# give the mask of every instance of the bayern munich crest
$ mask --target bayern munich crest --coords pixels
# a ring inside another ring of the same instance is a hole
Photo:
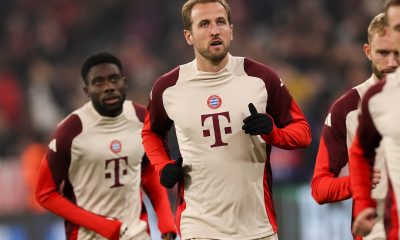
[[[212,109],[216,109],[220,107],[222,103],[222,101],[220,97],[216,95],[214,95],[210,96],[207,100],[207,105]]]
[[[117,140],[113,140],[110,145],[110,148],[113,153],[119,153],[121,151],[122,147],[122,146],[121,142]]]

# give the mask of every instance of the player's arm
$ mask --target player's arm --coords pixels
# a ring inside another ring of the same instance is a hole
[[[324,127],[323,127],[312,180],[311,185],[313,198],[320,204],[335,202],[347,199],[351,197],[350,177],[348,176],[339,177],[340,172],[342,169],[348,162],[347,132],[346,117],[349,112],[357,109],[359,96],[355,90],[337,100],[334,104],[333,104],[325,121]]]
[[[242,129],[246,134],[255,135],[260,135],[266,142],[268,144],[285,149],[292,149],[306,147],[311,143],[311,134],[309,126],[304,116],[296,103],[292,99],[290,109],[282,109],[278,111],[288,111],[284,114],[288,115],[286,124],[279,124],[281,121],[278,116],[270,112],[270,113],[259,113],[252,102],[248,104],[250,115],[244,119]],[[273,101],[268,100],[269,105],[274,104]],[[282,127],[277,127],[276,121],[280,126]]]
[[[305,118],[302,114],[296,103],[293,102],[293,112],[292,110],[287,114],[291,114],[290,121],[284,126],[279,129],[274,122],[274,118],[270,114],[266,113],[259,113],[255,107],[253,103],[248,104],[250,115],[243,120],[243,124],[242,129],[246,134],[255,135],[260,135],[266,142],[268,144],[285,149],[293,149],[297,148],[306,147],[310,144],[311,138],[311,134],[309,126]]]
[[[353,234],[363,236],[369,233],[374,225],[376,220],[376,202],[372,199],[371,194],[373,168],[375,161],[376,151],[381,141],[382,137],[378,131],[373,121],[369,104],[375,95],[381,91],[386,82],[383,80],[370,88],[367,92],[362,100],[361,107],[361,113],[359,116],[359,124],[356,136],[350,149],[350,161],[349,159],[350,166],[351,186],[353,190],[353,195],[354,205],[353,212],[355,221],[352,228]]]
[[[272,129],[272,131],[268,134],[261,134],[262,137],[267,143],[280,148],[287,149],[303,148],[308,147],[311,142],[311,132],[310,127],[304,115],[301,111],[296,102],[292,98],[291,104],[286,109],[282,109],[283,111],[287,111],[287,115],[288,115],[290,119],[288,123],[284,124],[276,124],[280,122],[280,118],[272,113],[271,114],[274,123]],[[272,104],[279,104],[279,100],[278,102]]]
[[[308,147],[311,142],[311,132],[310,127],[304,115],[298,105],[292,97],[286,87],[277,75],[272,75],[268,85],[268,90],[269,94],[267,103],[268,103],[266,111],[273,119],[273,127],[271,133],[261,135],[266,142],[274,146],[285,149],[303,148]]]
[[[352,228],[353,234],[357,236],[364,236],[370,233],[376,222],[377,213],[376,212],[376,202],[371,198],[372,175],[374,160],[374,156],[368,156],[366,152],[370,151],[366,149],[367,145],[362,144],[363,140],[359,137],[365,134],[357,134],[357,135],[350,149],[350,160],[349,162],[350,166],[351,186],[353,190],[353,198],[354,202],[353,215],[354,220]],[[367,130],[360,126],[359,132],[368,131],[375,131],[374,128]],[[375,149],[377,146],[370,145],[370,149]]]
[[[321,137],[315,165],[314,172],[311,184],[312,194],[313,198],[320,204],[335,202],[345,200],[351,198],[352,193],[350,183],[350,177],[348,176],[338,177],[339,171],[335,171],[330,165],[330,161],[329,148],[326,143],[324,139]],[[347,155],[347,149],[346,152]],[[347,162],[347,156],[346,159]]]
[[[151,163],[154,167],[156,172],[160,175],[161,171],[166,165],[170,163],[174,163],[174,161],[170,159],[169,155],[167,151],[167,132],[162,133],[156,133],[152,128],[150,112],[146,112],[146,115],[142,132],[143,144],[146,153]],[[153,123],[153,125],[155,124],[157,123]]]
[[[142,132],[143,143],[145,150],[147,156],[154,167],[157,174],[161,175],[162,171],[167,164],[174,164],[174,161],[171,160],[169,156],[167,138],[169,130],[172,126],[173,122],[168,116],[164,107],[163,96],[164,91],[175,84],[179,76],[179,68],[177,68],[159,78],[154,85],[150,94],[150,99],[145,116]]]
[[[78,207],[78,206],[67,199],[56,190],[59,188],[54,182],[51,171],[48,165],[48,160],[45,156],[40,167],[38,180],[36,190],[36,198],[40,205],[52,212],[75,224],[91,230],[109,239],[119,240],[121,223],[117,220],[110,219],[97,215]]]
[[[51,142],[48,150],[42,161],[39,171],[35,194],[37,201],[45,208],[54,213],[75,224],[86,228],[96,232],[106,238],[115,240],[119,239],[120,234],[121,222],[101,216],[97,215],[79,207],[64,195],[60,194],[59,190],[62,185],[68,185],[68,173],[71,155],[71,144],[73,139],[81,130],[81,123],[79,119],[76,115],[71,115],[57,130],[54,138]]]
[[[354,216],[356,216],[364,209],[368,207],[376,207],[376,202],[371,198],[372,175],[372,171],[374,163],[374,157],[367,157],[365,154],[365,150],[362,146],[359,134],[357,134],[350,149],[350,160],[349,162],[350,166],[351,186],[353,190],[354,208]],[[362,131],[361,129],[358,130]]]
[[[160,181],[162,185],[168,188],[172,188],[177,182],[183,180],[183,174],[182,161],[174,161],[169,158],[169,148],[166,140],[169,131],[172,126],[173,122],[168,116],[164,107],[163,94],[166,89],[176,84],[179,76],[179,68],[177,68],[158,79],[152,89],[150,98],[142,131],[143,144],[147,155],[156,172],[160,177]]]
[[[174,222],[170,204],[167,192],[165,188],[161,185],[159,177],[156,173],[153,166],[149,162],[149,161],[145,155],[142,162],[142,180],[141,184],[143,189],[148,196],[152,204],[158,219],[158,227],[164,239],[175,239],[176,235],[176,230]]]
[[[267,106],[262,112],[258,109],[260,113],[254,112],[244,121],[243,130],[252,135],[260,135],[266,142],[268,144],[285,149],[306,148],[311,142],[311,132],[310,127],[304,115],[277,74],[273,70],[266,66],[246,58],[244,61],[245,72],[250,76],[254,76],[264,81],[266,89],[268,93]]]

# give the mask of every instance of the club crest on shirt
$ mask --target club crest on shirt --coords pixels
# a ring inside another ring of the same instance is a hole
[[[110,144],[110,148],[113,153],[119,153],[121,151],[122,147],[122,146],[121,142],[117,140],[113,140]]]
[[[216,109],[220,107],[222,103],[222,101],[220,97],[216,95],[214,95],[210,96],[207,100],[207,105],[212,109]]]

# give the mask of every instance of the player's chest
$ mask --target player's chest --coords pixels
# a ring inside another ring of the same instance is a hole
[[[248,104],[252,103],[256,105],[258,109],[265,111],[268,94],[264,82],[260,80],[253,79],[249,77],[236,77],[229,80],[212,82],[213,81],[194,81],[172,87],[163,93],[163,103],[168,116],[179,126],[183,129],[197,126],[200,128],[203,126],[212,127],[220,123],[229,123],[242,125],[242,120],[249,115]]]
[[[144,152],[142,144],[141,131],[140,127],[133,128],[132,126],[128,125],[114,130],[107,128],[103,129],[103,128],[94,129],[91,131],[86,132],[74,140],[71,150],[71,159],[76,164],[98,166],[107,168],[109,166],[122,164],[126,166],[140,164]]]

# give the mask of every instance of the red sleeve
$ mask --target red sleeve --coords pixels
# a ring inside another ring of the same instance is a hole
[[[266,143],[283,149],[287,149],[304,148],[308,147],[311,142],[311,133],[309,125],[305,117],[296,103],[293,99],[291,107],[288,110],[291,117],[291,121],[283,127],[279,128],[274,124],[273,129],[270,134],[266,135],[262,135],[262,137],[266,142]]]
[[[364,154],[364,151],[360,144],[359,136],[357,135],[350,149],[350,160],[351,186],[353,190],[354,208],[353,214],[356,216],[364,209],[368,207],[376,207],[376,203],[371,197],[371,188],[372,168],[374,160],[366,158]]]
[[[120,231],[121,223],[116,220],[111,220],[101,216],[96,215],[81,208],[64,197],[57,190],[58,188],[55,184],[48,163],[46,156],[42,161],[42,163],[40,167],[38,180],[36,190],[36,196],[37,200],[43,207],[56,214],[73,223],[91,230],[109,239],[118,240]]]
[[[92,230],[110,239],[119,239],[119,235],[121,223],[116,220],[111,220],[104,217],[96,215],[86,210],[79,207],[75,204],[75,198],[73,193],[71,184],[68,179],[68,173],[71,156],[71,147],[72,141],[82,130],[82,125],[78,115],[72,115],[67,119],[57,128],[54,139],[50,142],[48,152],[43,159],[40,167],[35,194],[37,200],[43,207],[60,216],[72,223]],[[71,236],[76,229],[70,229],[71,233],[67,228],[67,235]],[[64,193],[60,194],[59,190]]]
[[[376,149],[379,145],[382,138],[373,122],[369,107],[369,102],[374,95],[381,91],[386,81],[382,81],[370,88],[365,95],[362,101],[361,108],[361,113],[359,117],[359,125],[356,137],[350,149],[350,166],[351,186],[353,190],[354,208],[354,216],[356,216],[364,209],[370,207],[376,207],[376,202],[371,198],[372,172],[375,161]]]
[[[176,235],[176,230],[174,222],[170,204],[167,192],[165,188],[160,184],[159,177],[156,173],[152,165],[149,163],[147,158],[144,158],[142,165],[142,187],[145,192],[148,196],[156,213],[158,220],[158,227],[161,233],[161,234],[170,233],[175,233]]]
[[[350,198],[352,193],[350,183],[350,176],[338,177],[342,169],[348,162],[348,157],[347,134],[348,128],[346,125],[346,120],[349,113],[358,109],[360,97],[356,89],[352,89],[336,101],[332,106],[327,117],[322,131],[318,153],[317,154],[315,167],[311,185],[313,198],[320,204],[340,201]]]
[[[175,84],[179,76],[179,68],[177,68],[158,79],[152,89],[151,94],[151,98],[148,105],[143,128],[142,131],[143,144],[147,155],[157,174],[159,174],[165,165],[169,163],[175,163],[169,157],[167,137],[169,131],[172,126],[173,122],[167,115],[164,108],[162,96],[165,89]]]
[[[351,198],[350,178],[349,176],[339,177],[337,173],[332,172],[329,165],[329,161],[328,148],[323,138],[321,138],[318,152],[313,176],[311,185],[313,198],[320,204],[335,202],[340,201]]]
[[[247,74],[263,80],[268,94],[266,113],[272,117],[274,124],[272,132],[268,135],[262,135],[262,137],[267,143],[280,148],[286,149],[305,148],[311,143],[311,131],[308,123],[304,115],[277,74],[272,69],[267,66],[247,58],[244,59],[244,69]]]
[[[150,160],[151,163],[154,167],[159,176],[161,171],[167,163],[175,163],[170,158],[165,148],[165,144],[164,138],[157,134],[152,131],[150,126],[149,113],[146,113],[146,115],[143,129],[142,130],[143,146],[144,144],[145,151]]]

